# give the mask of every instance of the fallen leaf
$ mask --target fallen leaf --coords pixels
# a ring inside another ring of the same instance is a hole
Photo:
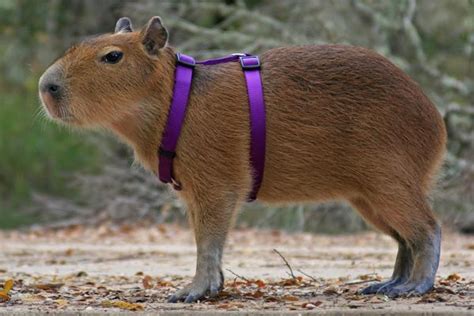
[[[10,279],[6,281],[3,288],[2,292],[6,294],[8,294],[11,290],[12,289],[14,284],[14,280]]]
[[[158,279],[156,285],[162,287],[169,287],[173,286],[173,283],[172,282],[161,279]]]
[[[437,293],[441,293],[456,294],[456,292],[450,288],[446,287],[435,287],[434,291]]]
[[[150,289],[153,288],[153,284],[152,283],[153,281],[151,276],[147,275],[146,274],[142,280],[143,287],[146,289]]]
[[[41,302],[47,299],[46,298],[46,297],[42,295],[36,294],[26,294],[21,296],[21,301],[28,304]]]
[[[64,287],[64,283],[44,283],[42,284],[36,284],[32,285],[32,287],[38,289],[46,291],[56,291],[62,287],[63,285]]]
[[[330,286],[324,290],[323,293],[325,295],[334,295],[341,294],[341,290],[338,287],[334,286]]]
[[[287,294],[289,295],[284,295],[283,298],[284,300],[289,301],[299,301],[299,298],[295,296],[291,295]]]
[[[446,279],[446,280],[454,282],[456,282],[462,279],[462,277],[457,273],[452,273],[454,274],[450,274]]]
[[[310,309],[310,310],[315,308],[321,305],[322,303],[322,301],[317,301],[313,302],[306,302],[301,305],[302,308]]]
[[[259,279],[254,282],[259,288],[264,288],[266,285],[264,281],[260,279]]]
[[[85,277],[89,275],[84,271],[81,271],[77,273],[76,276],[77,277]]]
[[[417,304],[424,303],[429,303],[444,302],[448,301],[446,298],[438,294],[434,293],[431,293],[424,296],[419,300],[416,302]]]
[[[58,306],[59,307],[63,307],[68,305],[68,301],[63,299],[56,299],[58,300],[54,300],[54,301]]]
[[[12,279],[8,279],[10,280],[5,281],[3,288],[4,289],[0,291],[0,300],[3,301],[8,301],[10,300],[10,296],[8,295],[12,288],[13,288],[14,282]]]
[[[262,291],[258,290],[256,290],[256,291],[250,294],[249,296],[253,297],[254,298],[260,298],[264,296],[264,293]]]
[[[298,278],[293,278],[285,279],[281,281],[280,280],[280,285],[285,286],[290,286],[299,285],[300,281],[301,283],[302,277],[300,280],[300,277],[296,277]]]
[[[4,292],[0,292],[0,302],[8,301],[10,300],[10,296],[7,296],[9,295],[2,293]]]
[[[101,305],[104,307],[109,308],[113,307],[114,308],[118,308],[126,310],[135,311],[142,311],[144,308],[142,304],[132,303],[131,303],[124,301],[111,301],[105,300],[107,301],[102,301]]]

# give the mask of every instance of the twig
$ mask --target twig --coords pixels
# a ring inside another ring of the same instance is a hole
[[[296,270],[305,276],[309,278],[313,281],[315,282],[319,282],[316,278],[304,272],[304,271],[300,269]]]
[[[351,280],[344,283],[344,285],[351,285],[367,283],[372,282],[379,281],[381,280],[377,278],[377,273],[373,272],[375,273],[368,274],[366,275],[367,277],[372,276],[374,277],[370,278],[369,278],[365,280],[360,279]]]
[[[370,279],[366,280],[357,280],[349,281],[343,284],[346,285],[354,285],[367,283],[372,282],[379,281],[376,279]]]
[[[290,272],[290,276],[294,279],[296,279],[296,276],[294,275],[292,267],[290,265],[286,259],[277,249],[273,249],[273,251],[277,253],[282,259],[288,268]]]
[[[238,278],[239,278],[247,282],[248,282],[250,281],[246,278],[242,276],[237,274],[231,270],[230,269],[226,269],[226,270]]]

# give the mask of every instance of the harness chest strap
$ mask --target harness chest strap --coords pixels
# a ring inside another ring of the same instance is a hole
[[[175,190],[181,190],[181,186],[173,177],[173,160],[176,155],[176,147],[183,124],[190,93],[194,66],[197,64],[212,65],[235,61],[240,61],[246,81],[249,102],[250,132],[250,158],[253,179],[252,186],[252,190],[248,197],[248,201],[255,200],[263,179],[264,166],[265,162],[265,138],[266,134],[265,113],[265,107],[262,83],[260,73],[260,62],[258,56],[254,56],[246,54],[234,54],[219,58],[196,62],[193,57],[179,53],[176,55],[177,61],[175,75],[175,80],[172,101],[169,109],[168,118],[163,132],[161,144],[158,151],[159,161],[159,179],[165,183],[172,183]]]

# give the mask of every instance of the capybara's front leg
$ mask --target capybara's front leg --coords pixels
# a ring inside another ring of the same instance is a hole
[[[188,203],[188,210],[191,222],[194,228],[195,238],[197,246],[197,259],[196,272],[194,277],[192,283],[184,287],[169,298],[169,302],[174,302],[183,301],[186,303],[192,303],[202,298],[207,295],[211,297],[216,296],[223,287],[224,280],[221,265],[223,250],[227,234],[231,224],[234,212],[236,208],[236,197],[232,196],[227,197],[207,202],[201,201],[194,203]]]

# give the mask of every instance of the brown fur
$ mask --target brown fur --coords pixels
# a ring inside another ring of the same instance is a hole
[[[385,58],[367,49],[341,45],[323,45],[276,48],[261,54],[263,83],[267,117],[267,135],[266,166],[262,185],[258,197],[259,201],[275,203],[307,202],[340,199],[350,201],[370,223],[396,239],[417,242],[435,229],[436,221],[427,202],[427,196],[443,158],[446,140],[444,123],[439,113],[415,82]],[[245,199],[251,188],[249,157],[249,115],[247,93],[243,74],[238,62],[211,66],[197,66],[184,125],[178,145],[174,173],[184,188],[179,194],[187,203],[199,247],[214,247],[212,243],[217,242],[222,247],[234,212]],[[82,126],[101,126],[112,130],[134,148],[137,159],[149,170],[157,173],[157,153],[171,98],[175,65],[174,48],[166,46],[151,57],[142,44],[143,31],[100,36],[82,43],[71,49],[55,63],[62,71],[68,94],[59,106],[71,116],[69,123]],[[125,53],[120,65],[102,65],[97,59],[111,48],[116,46]]]

